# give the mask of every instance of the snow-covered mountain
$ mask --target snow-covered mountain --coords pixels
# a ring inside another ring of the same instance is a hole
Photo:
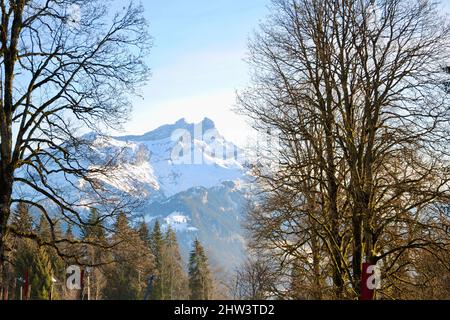
[[[206,118],[198,124],[187,123],[184,118],[171,125],[165,125],[140,136],[105,137],[91,134],[84,137],[92,141],[91,150],[100,163],[113,160],[115,167],[111,175],[98,177],[104,184],[122,193],[140,200],[140,206],[134,210],[136,215],[143,216],[151,226],[157,218],[165,229],[170,225],[177,233],[183,255],[186,259],[193,241],[197,237],[203,242],[213,264],[224,269],[234,268],[243,256],[244,242],[241,224],[246,205],[246,180],[245,170],[238,156],[242,153],[238,147],[221,136],[210,119]]]
[[[133,204],[131,212],[138,218],[143,217],[151,228],[155,220],[159,220],[164,228],[171,226],[177,233],[183,255],[186,261],[194,239],[198,238],[203,243],[214,266],[227,270],[234,268],[242,258],[245,244],[241,224],[247,203],[248,187],[248,179],[241,157],[244,152],[221,136],[210,119],[206,118],[199,123],[188,123],[182,119],[173,124],[163,126],[140,136],[107,137],[92,133],[82,136],[87,143],[77,147],[67,146],[75,156],[73,166],[80,165],[94,169],[108,163],[108,174],[91,175],[102,187],[111,203],[112,207],[108,208],[104,201],[99,202],[100,208],[95,205],[98,193],[84,180],[60,170],[51,157],[43,157],[41,161],[48,172],[44,181],[32,166],[22,168],[17,174],[24,177],[42,189],[51,192],[56,191],[55,196],[61,196],[77,211],[87,211],[88,207],[94,206],[107,212],[113,208],[117,200]],[[38,192],[26,184],[15,184],[14,196],[43,203],[50,210],[60,211],[55,206]],[[66,219],[71,217],[76,224],[77,216],[68,211],[64,214]]]

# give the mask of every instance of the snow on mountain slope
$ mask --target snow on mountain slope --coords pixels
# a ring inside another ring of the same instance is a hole
[[[145,169],[149,174],[142,176],[136,175],[134,179],[146,183],[153,178],[155,190],[159,190],[164,196],[171,196],[195,186],[211,187],[219,184],[224,181],[233,181],[243,177],[243,166],[239,163],[237,155],[240,151],[238,147],[227,141],[216,131],[213,121],[206,118],[201,122],[196,124],[189,124],[183,118],[172,125],[166,125],[140,136],[133,136],[117,137],[109,141],[105,149],[118,147],[134,150],[136,158],[139,151],[148,156],[148,163],[151,168]],[[132,163],[124,166],[123,170],[134,170]],[[119,185],[117,187],[123,189],[127,188]]]
[[[111,177],[101,178],[103,182],[123,191],[144,198],[138,215],[143,215],[150,226],[158,218],[164,230],[170,227],[177,232],[183,257],[187,259],[193,240],[198,237],[204,244],[213,264],[230,270],[240,262],[244,251],[244,241],[241,221],[247,203],[246,192],[246,176],[240,157],[241,150],[221,136],[210,119],[205,118],[202,122],[196,124],[188,123],[182,119],[173,124],[163,126],[140,136],[128,136],[109,138],[94,137],[94,145],[100,157],[108,157],[108,154],[121,154],[115,158],[117,169]]]
[[[165,125],[141,136],[107,137],[91,133],[83,136],[88,143],[75,152],[79,157],[78,162],[93,167],[101,167],[106,163],[110,164],[107,174],[99,174],[91,176],[102,183],[109,198],[125,199],[131,203],[137,203],[132,210],[135,216],[144,217],[150,226],[158,219],[164,229],[173,228],[177,233],[183,257],[187,259],[193,240],[198,237],[204,245],[214,265],[231,269],[242,260],[244,248],[243,232],[240,225],[247,201],[246,194],[246,185],[247,177],[240,156],[241,150],[221,136],[210,119],[205,118],[201,123],[191,124],[182,119],[171,125]],[[80,203],[77,209],[86,210],[85,203],[91,203],[96,193],[75,176],[68,176],[57,170],[48,176],[48,182],[57,187],[58,192],[73,203]],[[15,193],[24,198],[34,198],[39,195],[32,189],[23,186],[16,188]],[[32,180],[36,172],[23,170],[22,175]],[[50,161],[46,169],[53,168]],[[44,188],[43,183],[38,184]]]
[[[167,216],[163,219],[164,223],[161,228],[165,231],[170,227],[171,228],[175,231],[178,232],[193,232],[198,231],[198,229],[189,225],[189,223],[191,219],[183,214],[183,213],[175,211]]]
[[[136,196],[150,196],[160,189],[158,178],[155,174],[155,171],[150,161],[150,156],[148,148],[142,144],[131,142],[125,142],[108,137],[98,136],[95,135],[90,137],[92,139],[91,148],[91,152],[95,153],[100,163],[108,162],[112,161],[114,165],[114,169],[107,175],[100,174],[95,177],[105,183],[123,192]]]
[[[220,185],[209,188],[201,187],[195,187],[177,194],[165,200],[153,202],[146,208],[150,216],[155,216],[162,223],[163,229],[170,227],[176,230],[183,258],[186,262],[194,240],[198,238],[203,244],[212,265],[226,271],[232,271],[244,258],[245,242],[241,225],[247,202],[246,194],[233,182],[225,182]],[[146,219],[152,223],[156,218]]]

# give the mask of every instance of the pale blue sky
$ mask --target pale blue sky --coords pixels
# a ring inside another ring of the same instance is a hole
[[[144,0],[145,14],[150,24],[150,32],[154,40],[154,46],[147,60],[153,74],[148,84],[143,90],[143,98],[133,100],[134,108],[131,119],[125,126],[125,134],[141,134],[167,123],[172,123],[183,117],[190,121],[200,121],[206,116],[215,121],[220,132],[229,139],[242,145],[246,143],[246,136],[249,132],[244,119],[234,113],[231,109],[235,103],[235,91],[244,88],[248,84],[249,72],[247,65],[243,60],[246,56],[248,38],[269,13],[268,6],[271,0]],[[443,4],[450,12],[450,0],[444,0]]]
[[[143,133],[165,123],[172,123],[184,116],[189,121],[200,121],[206,116],[215,121],[219,131],[228,138],[242,144],[245,140],[242,133],[245,129],[245,121],[230,111],[235,101],[235,91],[244,87],[248,82],[248,68],[243,60],[247,54],[247,39],[268,13],[267,6],[271,0],[173,0],[169,1],[155,0],[147,0],[142,2],[145,8],[145,15],[150,24],[150,32],[155,43],[147,61],[152,70],[152,76],[148,84],[143,90],[143,99],[135,99],[131,121],[125,125],[125,132],[135,134]]]

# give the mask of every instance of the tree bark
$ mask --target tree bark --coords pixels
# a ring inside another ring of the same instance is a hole
[[[6,271],[5,264],[6,260],[5,253],[5,247],[7,232],[7,222],[9,218],[10,214],[10,207],[12,188],[12,175],[8,174],[2,174],[0,181],[0,286],[3,290],[6,284]]]
[[[19,36],[22,26],[22,17],[25,1],[18,1],[14,6],[14,16],[11,28],[9,41],[6,39],[8,24],[3,25],[2,45],[4,61],[3,60],[4,70],[4,86],[2,89],[0,120],[1,149],[0,154],[0,237],[0,283],[2,287],[6,286],[5,271],[5,244],[7,233],[7,223],[10,216],[10,210],[14,178],[14,165],[12,157],[12,127],[13,101],[13,86],[15,63],[17,59],[17,47]]]

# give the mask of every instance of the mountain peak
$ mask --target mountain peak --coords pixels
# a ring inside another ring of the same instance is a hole
[[[201,123],[204,131],[205,130],[213,129],[215,128],[215,124],[214,121],[207,117],[205,117],[202,121]]]
[[[187,123],[185,118],[184,117],[180,119],[174,124],[177,125],[186,125]]]
[[[213,129],[215,128],[215,124],[213,120],[207,117],[204,117],[202,121],[198,123],[188,123],[184,117],[175,122],[174,126],[182,128],[185,128],[189,126],[200,125],[201,125],[204,130]]]
[[[139,141],[158,140],[162,139],[169,138],[174,131],[178,129],[187,130],[193,134],[195,126],[200,126],[203,133],[209,130],[216,128],[214,121],[207,117],[204,118],[201,122],[197,123],[189,123],[184,117],[171,124],[167,124],[159,127],[142,135],[133,135],[118,137],[114,137],[117,139],[123,141],[134,140]]]

